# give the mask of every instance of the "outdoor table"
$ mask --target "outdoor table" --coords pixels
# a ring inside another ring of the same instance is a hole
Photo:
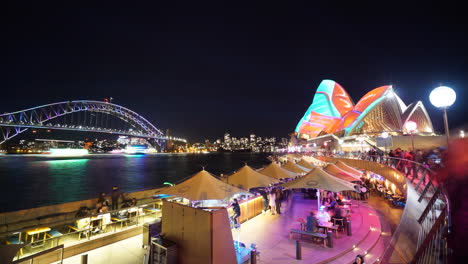
[[[333,225],[331,222],[319,222],[318,225],[319,228],[325,228],[326,232],[328,232],[328,230],[333,230],[337,239],[339,237],[338,234],[338,226]]]
[[[38,245],[34,247],[41,246],[45,243],[46,236],[46,232],[50,231],[52,229],[48,227],[41,227],[43,228],[38,228],[26,231],[26,241],[28,240],[28,236],[32,237],[31,238],[31,244],[34,243],[34,242],[36,235],[39,240],[40,238],[41,233],[43,236],[43,243],[39,245]]]
[[[351,210],[351,206],[349,205],[343,205],[338,207],[346,210],[348,215],[350,215]]]

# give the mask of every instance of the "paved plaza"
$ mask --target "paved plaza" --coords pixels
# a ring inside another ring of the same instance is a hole
[[[232,230],[233,239],[243,242],[248,246],[252,243],[256,244],[260,253],[257,259],[257,263],[350,263],[357,254],[367,254],[365,259],[367,263],[372,263],[381,255],[388,244],[394,227],[401,215],[402,210],[390,207],[384,200],[377,196],[372,196],[368,202],[353,201],[351,219],[353,236],[347,236],[346,232],[340,232],[338,238],[333,234],[333,248],[324,247],[322,243],[317,243],[305,238],[301,239],[296,235],[290,241],[289,232],[292,228],[299,229],[301,225],[297,222],[298,218],[306,218],[311,209],[317,211],[317,201],[312,199],[305,199],[301,193],[295,193],[288,202],[283,202],[281,215],[271,215],[269,211],[242,224],[241,228]],[[88,255],[88,263],[106,264],[111,263],[143,263],[145,251],[142,247],[142,234],[134,237],[127,239],[84,253]],[[81,264],[81,254],[64,260],[64,264]],[[296,239],[301,240],[302,250],[302,260],[296,260]],[[371,204],[378,209],[377,211],[369,206]]]

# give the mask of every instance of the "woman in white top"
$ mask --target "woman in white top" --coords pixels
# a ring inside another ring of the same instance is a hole
[[[275,204],[276,195],[273,189],[272,189],[269,195],[269,204],[271,211],[270,211],[273,216],[276,212],[276,202]]]

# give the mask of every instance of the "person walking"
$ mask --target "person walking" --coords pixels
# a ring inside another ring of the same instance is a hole
[[[275,202],[276,212],[277,214],[281,214],[281,210],[282,194],[282,190],[280,188],[276,188],[276,193]]]
[[[275,191],[273,188],[270,192],[269,197],[269,199],[270,211],[273,216],[276,212],[276,196]]]
[[[233,207],[233,212],[232,219],[234,223],[234,227],[237,228],[239,228],[240,227],[239,218],[241,214],[241,211],[240,206],[237,199],[234,199],[234,201],[232,205]]]
[[[111,210],[115,210],[118,209],[118,205],[119,197],[121,196],[119,188],[117,186],[113,186],[113,188],[111,196]]]

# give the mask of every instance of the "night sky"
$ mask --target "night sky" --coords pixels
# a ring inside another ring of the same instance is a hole
[[[381,85],[392,84],[405,103],[422,100],[431,115],[436,131],[443,131],[442,112],[431,105],[428,98],[430,91],[441,84],[453,87],[459,97],[449,112],[450,127],[466,124],[466,107],[463,103],[468,90],[468,27],[463,7],[443,1],[444,5],[434,5],[429,2],[414,6],[378,1],[372,6],[357,5],[357,1],[348,1],[348,5],[325,6],[312,1],[313,6],[275,4],[269,1],[240,6],[224,4],[201,6],[198,1],[191,1],[192,5],[177,1],[177,5],[171,6],[156,4],[149,6],[128,5],[118,6],[114,4],[85,8],[77,6],[46,6],[43,0],[33,6],[21,1],[13,1],[19,6],[3,6],[2,19],[2,43],[0,112],[9,112],[53,102],[82,99],[101,100],[113,96],[114,102],[140,113],[163,131],[169,127],[175,135],[185,137],[193,141],[221,138],[226,131],[238,137],[254,133],[260,136],[288,137],[312,101],[316,88],[323,78],[335,80],[347,90],[355,102],[368,91]]]

